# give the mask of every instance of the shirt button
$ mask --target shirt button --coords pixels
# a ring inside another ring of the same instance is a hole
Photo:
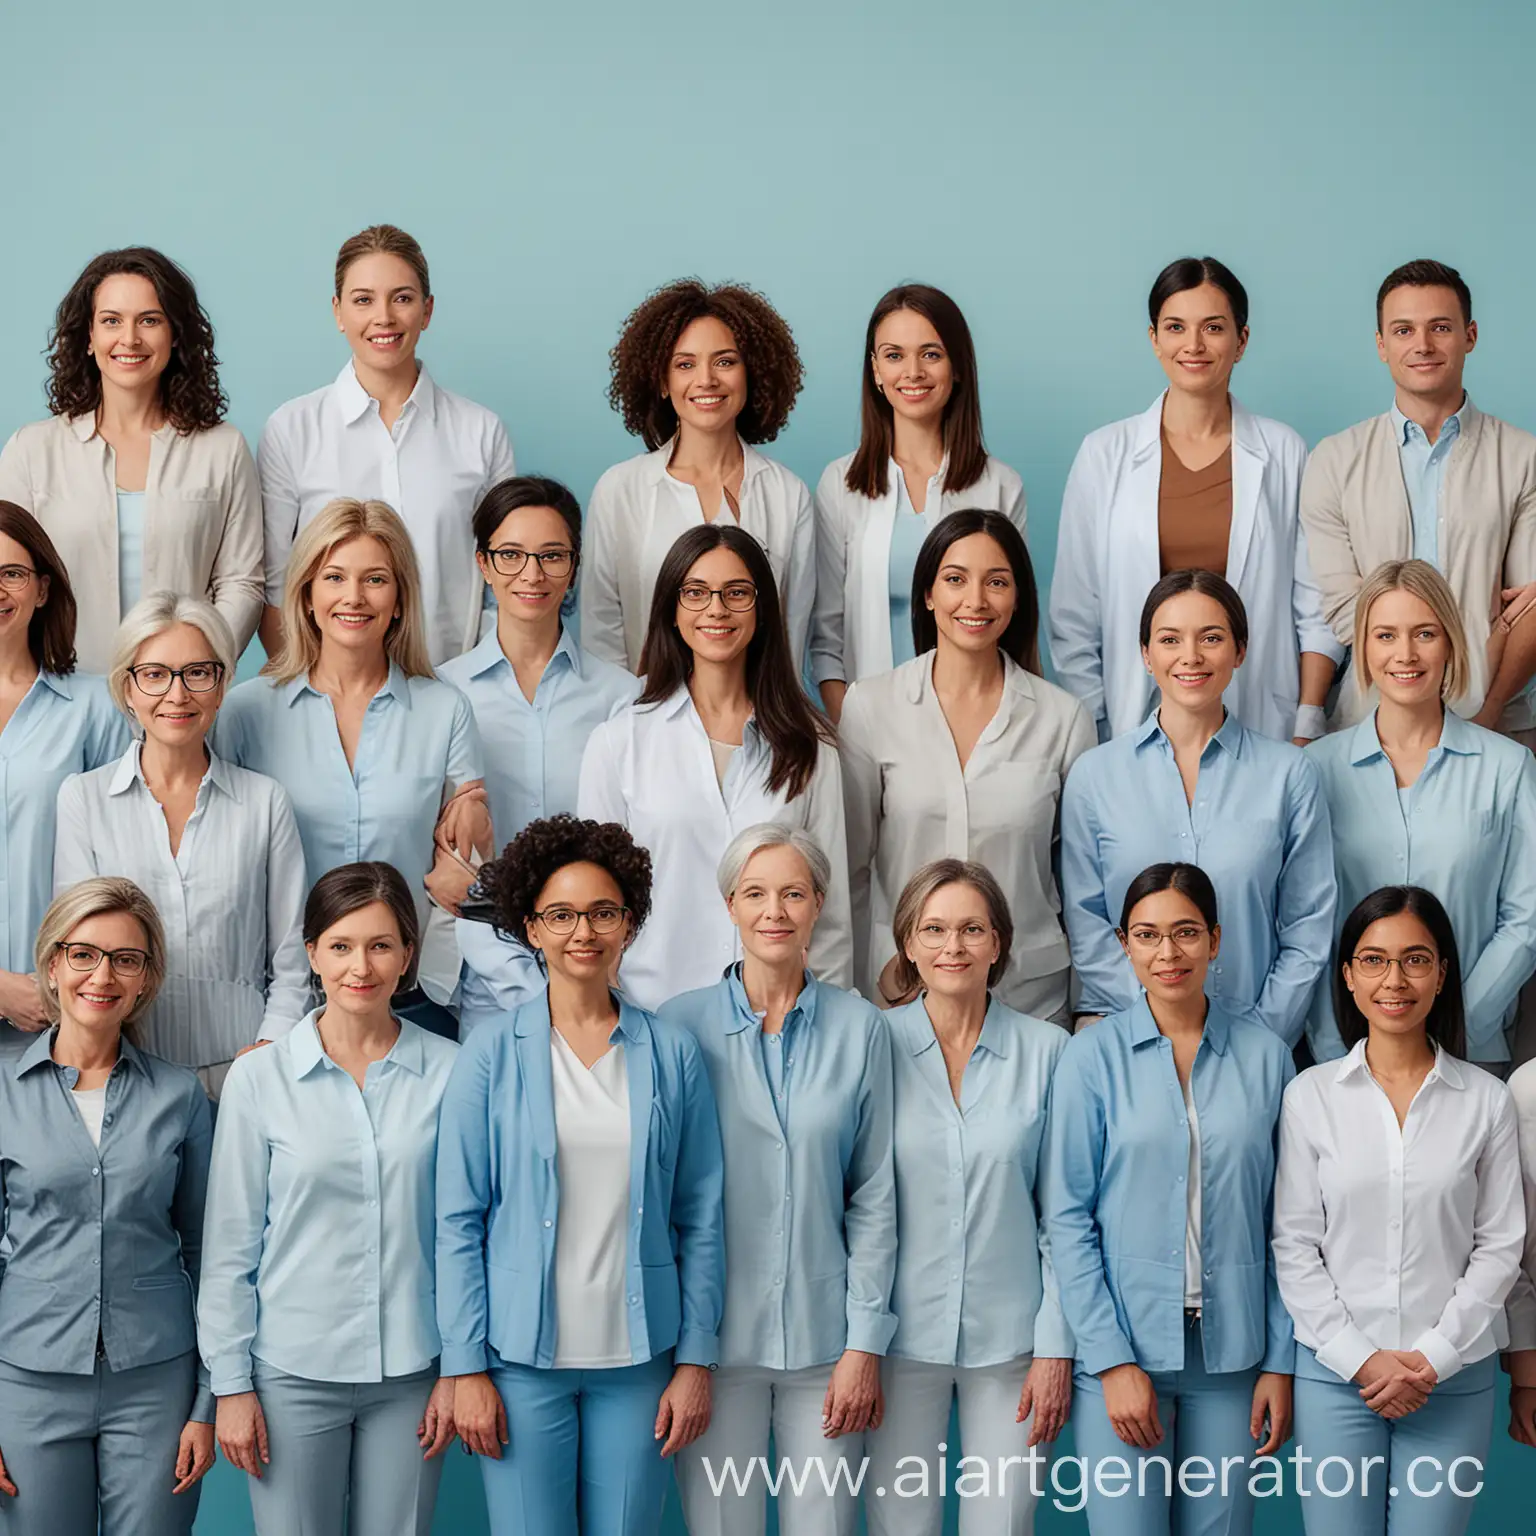
[[[776,1286],[782,1285],[783,1281],[781,1276],[775,1275],[773,1284]]]
[[[637,1207],[637,1216],[643,1216],[643,1205]]]
[[[636,1305],[638,1302],[638,1298],[633,1295],[629,1295],[628,1299],[629,1305]]]
[[[547,1229],[552,1227],[552,1221],[548,1219],[545,1219],[543,1225]]]
[[[951,1223],[952,1228],[959,1228],[960,1223],[958,1218],[952,1218]]]
[[[783,1151],[783,1144],[777,1142],[774,1144],[775,1150]]]
[[[99,1176],[100,1172],[99,1166],[95,1166],[92,1170],[92,1176],[95,1177]]]

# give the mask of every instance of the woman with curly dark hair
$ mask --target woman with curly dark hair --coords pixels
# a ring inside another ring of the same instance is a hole
[[[814,522],[810,495],[802,480],[752,446],[774,440],[783,429],[802,384],[802,366],[789,327],[763,296],[741,285],[710,286],[689,278],[656,290],[631,313],[611,353],[610,402],[648,451],[613,467],[597,482],[588,507],[586,568],[581,590],[582,643],[602,657],[639,671],[651,597],[663,559],[680,533],[719,520],[739,525],[763,545],[785,601],[787,632],[796,669],[806,645],[814,599]]]
[[[498,1027],[475,1030],[459,1052],[441,1109],[437,1168],[437,1289],[442,1375],[454,1378],[453,1419],[463,1443],[478,1456],[492,1529],[612,1536],[657,1536],[674,1455],[708,1427],[724,1288],[722,1139],[700,1044],[684,1026],[662,1022],[612,991],[609,977],[651,910],[650,858],[620,826],[559,816],[532,822],[480,875],[500,929],[523,937],[547,969],[548,988]]]
[[[81,608],[76,639],[81,667],[97,674],[108,670],[118,621],[144,595],[161,589],[211,601],[228,623],[241,650],[253,635],[261,609],[262,515],[254,462],[239,430],[224,421],[226,402],[218,381],[213,331],[189,276],[169,258],[148,247],[106,251],[90,262],[59,305],[50,340],[49,418],[20,428],[0,453],[0,497],[28,509],[48,531],[80,591],[90,598]]]
[[[647,1007],[717,980],[725,967],[741,958],[739,935],[723,908],[699,901],[732,838],[748,826],[774,820],[808,832],[826,852],[837,874],[811,948],[810,967],[820,980],[845,988],[852,983],[853,961],[841,771],[830,725],[810,706],[791,661],[769,556],[751,535],[730,523],[712,523],[685,532],[670,549],[658,574],[641,664],[645,686],[637,702],[593,730],[583,761],[577,801],[580,813],[624,824],[655,858],[659,917],[626,958],[623,977],[627,991]]]

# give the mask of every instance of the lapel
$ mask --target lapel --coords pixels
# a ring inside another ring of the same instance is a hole
[[[547,993],[542,993],[518,1009],[513,1024],[518,1066],[530,1118],[534,1151],[543,1161],[554,1162],[557,1152],[554,1118],[550,1029],[551,1025]]]
[[[631,1126],[631,1212],[643,1210],[646,1171],[650,1161],[649,1137],[652,1122],[651,1109],[655,1091],[655,1073],[651,1033],[639,1011],[621,1000],[618,1030],[622,1033],[626,1051],[625,1064],[628,1083]]]
[[[1260,511],[1260,497],[1268,454],[1254,417],[1234,398],[1232,402],[1232,510],[1226,578],[1234,587],[1240,587],[1246,559]]]

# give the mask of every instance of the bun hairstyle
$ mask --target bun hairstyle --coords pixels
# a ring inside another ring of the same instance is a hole
[[[1159,324],[1163,308],[1169,300],[1179,293],[1186,292],[1208,283],[1221,291],[1228,300],[1235,326],[1240,333],[1248,327],[1249,301],[1246,289],[1228,267],[1213,256],[1179,258],[1169,264],[1159,273],[1149,293],[1148,306],[1151,327],[1155,330]]]

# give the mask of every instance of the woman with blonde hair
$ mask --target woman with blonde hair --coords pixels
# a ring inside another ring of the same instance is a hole
[[[151,900],[128,879],[95,877],[57,895],[37,931],[35,963],[51,1025],[0,1076],[0,1190],[9,1252],[0,1279],[0,1527],[19,1536],[188,1536],[194,1525],[200,1479],[214,1463],[213,1402],[198,1362],[194,1321],[211,1138],[209,1103],[194,1073],[141,1050],[131,1038],[166,976],[166,944]]]
[[[419,571],[409,535],[397,514],[383,502],[337,499],[308,524],[294,544],[284,593],[282,646],[257,677],[230,691],[213,742],[222,756],[278,780],[293,802],[310,884],[338,865],[373,860],[391,863],[406,877],[424,923],[428,911],[426,880],[435,859],[434,828],[446,800],[483,783],[480,745],[468,703],[455,688],[434,678],[422,626]],[[457,979],[457,957],[441,957],[434,972],[396,999],[396,1012],[439,1033],[456,1034],[456,1025],[444,1007]],[[488,852],[489,826],[471,834]]]
[[[289,796],[274,779],[227,762],[206,744],[238,659],[233,635],[219,611],[205,601],[162,590],[136,604],[120,625],[108,687],[119,708],[137,727],[137,738],[118,761],[68,778],[59,793],[54,872],[55,890],[95,874],[127,875],[150,893],[167,929],[168,967],[164,985],[143,1023],[145,1045],[161,1056],[194,1068],[213,1098],[241,1048],[284,1034],[308,1010],[308,974],[299,933],[305,888],[304,856]]]
[[[1349,911],[1370,892],[1387,885],[1416,885],[1433,892],[1448,912],[1465,971],[1466,1059],[1497,1070],[1511,1059],[1504,1021],[1536,962],[1536,762],[1521,744],[1465,721],[1446,705],[1464,694],[1471,671],[1464,625],[1446,578],[1426,561],[1384,562],[1362,584],[1356,602],[1354,665],[1362,690],[1376,689],[1377,706],[1361,723],[1313,744],[1307,754],[1319,771],[1331,816],[1339,911]],[[1307,1027],[1313,1054],[1322,1062],[1345,1054],[1328,987],[1318,987]]]

